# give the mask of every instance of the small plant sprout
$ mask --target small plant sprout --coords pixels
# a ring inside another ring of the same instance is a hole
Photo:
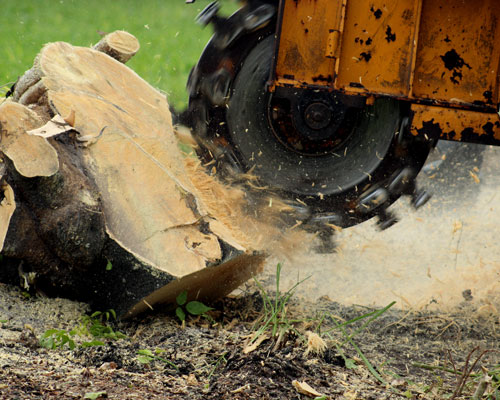
[[[126,335],[113,329],[109,324],[110,319],[116,319],[116,314],[114,310],[109,310],[105,312],[97,311],[90,315],[82,315],[79,326],[69,331],[57,329],[50,329],[44,332],[40,338],[40,345],[45,348],[52,349],[61,349],[67,345],[71,351],[76,348],[74,337],[92,337],[91,341],[84,341],[80,343],[79,347],[85,347],[104,346],[105,342],[98,339],[116,340],[126,338]]]
[[[41,336],[40,341],[40,346],[49,349],[63,349],[66,344],[71,351],[76,347],[75,343],[72,338],[77,333],[73,330],[69,332],[65,330],[53,329],[49,329]]]
[[[114,310],[111,309],[105,312],[97,311],[90,315],[83,315],[80,322],[79,331],[82,335],[91,336],[97,339],[105,339],[114,340],[126,338],[126,335],[118,331],[114,331],[109,322],[112,320],[116,320],[116,314]]]
[[[229,352],[225,352],[221,354],[213,365],[207,377],[208,381],[205,385],[205,389],[208,389],[209,387],[209,383],[212,378],[213,375],[217,369],[222,363],[226,364],[227,362],[226,356],[228,353]]]
[[[209,307],[202,303],[198,301],[191,301],[187,302],[188,294],[186,290],[185,290],[176,297],[177,306],[175,311],[178,318],[184,327],[187,314],[194,316],[202,316],[208,319],[213,322],[209,316],[205,314],[214,308]]]
[[[148,349],[142,349],[137,351],[137,359],[139,363],[147,365],[155,361],[159,361],[177,370],[179,369],[174,363],[159,356],[165,351],[161,349],[156,349],[154,352]]]

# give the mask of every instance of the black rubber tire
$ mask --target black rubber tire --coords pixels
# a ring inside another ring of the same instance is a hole
[[[279,189],[294,197],[317,197],[320,192],[322,197],[337,196],[358,186],[365,186],[380,165],[384,156],[388,153],[392,141],[400,123],[401,117],[399,102],[391,99],[379,99],[374,104],[359,112],[359,119],[351,135],[340,147],[330,154],[314,156],[301,155],[283,145],[274,135],[268,119],[268,111],[269,95],[266,90],[266,83],[269,77],[271,64],[263,61],[272,59],[275,38],[271,36],[258,43],[247,57],[233,84],[232,94],[226,116],[230,139],[234,145],[245,170],[250,170],[260,178],[262,184]]]

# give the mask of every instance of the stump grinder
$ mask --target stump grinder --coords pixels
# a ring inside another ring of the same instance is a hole
[[[439,139],[493,145],[500,145],[499,96],[500,26],[500,3],[496,0],[307,0],[248,0],[230,17],[219,16],[219,2],[210,3],[197,18],[202,25],[213,25],[214,34],[191,73],[188,83],[190,116],[200,157],[224,178],[233,181],[252,175],[251,193],[256,185],[276,192],[295,210],[305,224],[351,226],[376,216],[381,229],[386,229],[398,220],[387,208],[402,195],[410,196],[412,205],[417,209],[431,197],[416,186],[415,179],[430,152]]]

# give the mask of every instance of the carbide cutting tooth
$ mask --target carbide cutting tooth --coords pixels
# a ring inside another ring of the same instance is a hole
[[[427,203],[432,196],[431,194],[424,190],[418,190],[420,191],[415,191],[412,196],[412,200],[411,202],[414,208],[417,209],[421,207]]]
[[[204,27],[211,23],[214,25],[214,28],[217,32],[217,29],[223,21],[218,15],[220,9],[220,5],[218,1],[213,1],[200,12],[196,18],[196,22]]]
[[[398,222],[398,218],[391,212],[386,208],[382,207],[378,212],[378,216],[379,220],[378,219],[377,224],[380,230],[384,230],[387,229],[392,226],[396,223]]]

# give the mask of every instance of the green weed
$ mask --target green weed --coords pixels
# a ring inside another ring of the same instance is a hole
[[[500,400],[500,363],[486,371],[483,371],[483,376],[480,378],[485,379],[485,373],[490,377],[490,390],[487,396],[487,400]]]
[[[85,314],[81,316],[79,325],[70,331],[55,329],[49,329],[42,334],[39,341],[42,347],[50,349],[62,349],[67,345],[71,351],[76,347],[74,337],[85,338],[89,337],[93,340],[87,341],[83,341],[78,345],[83,348],[85,347],[104,346],[105,342],[98,339],[114,340],[123,339],[127,336],[121,332],[113,330],[109,323],[111,319],[116,320],[116,314],[113,309],[105,312],[97,311],[90,315]]]
[[[344,322],[339,323],[335,317],[331,315],[325,314],[319,319],[316,330],[319,335],[329,338],[334,344],[338,353],[344,360],[346,368],[353,369],[357,367],[355,360],[347,357],[343,348],[346,344],[350,344],[354,349],[370,373],[380,382],[386,384],[385,380],[364,354],[354,340],[355,336],[359,334],[367,328],[367,326],[388,311],[396,302],[392,302],[384,308],[367,313]],[[282,265],[277,263],[276,272],[276,291],[274,296],[269,296],[259,281],[254,278],[262,297],[264,306],[263,315],[259,318],[254,326],[254,329],[258,326],[257,330],[251,339],[250,344],[254,343],[260,336],[269,331],[272,338],[276,338],[276,349],[284,335],[291,331],[295,332],[299,337],[304,336],[293,326],[298,323],[305,322],[305,320],[298,320],[290,319],[287,314],[287,305],[296,288],[309,277],[298,282],[283,295],[280,291],[280,280]],[[328,315],[335,326],[325,331],[321,332],[321,327]],[[336,340],[332,335],[334,331],[339,331],[344,339],[340,341]],[[354,324],[364,320],[364,323],[359,327],[353,328]]]
[[[175,311],[176,315],[183,325],[185,324],[186,316],[188,315],[197,316],[201,316],[206,318],[212,322],[213,321],[206,313],[213,309],[198,301],[191,301],[187,302],[188,295],[187,291],[183,291],[177,296],[176,300],[177,306]]]
[[[71,350],[75,349],[76,345],[73,338],[77,333],[73,330],[70,331],[54,329],[49,329],[42,335],[39,342],[41,347],[49,349],[63,349],[66,344],[69,348]]]
[[[94,338],[99,338],[112,340],[125,339],[126,335],[118,331],[114,331],[112,327],[109,323],[112,320],[116,320],[116,313],[113,309],[103,312],[97,311],[90,315],[82,315],[78,331],[83,335],[90,336]]]
[[[347,368],[356,368],[356,362],[346,356],[343,347],[348,343],[352,346],[370,373],[380,382],[385,384],[386,382],[379,372],[377,371],[354,341],[354,337],[366,329],[370,323],[374,321],[390,309],[397,302],[393,302],[381,309],[370,312],[341,323],[339,323],[335,317],[329,315],[335,326],[321,334],[333,341],[338,352],[343,359]],[[332,333],[337,330],[340,331],[343,337],[343,341],[339,343],[333,338]],[[349,331],[349,327],[350,327],[357,322],[367,319],[359,328]],[[319,326],[317,330],[319,331]]]
[[[210,380],[214,373],[217,369],[222,363],[227,363],[227,359],[225,358],[228,353],[229,352],[224,352],[224,353],[220,355],[214,364],[210,371],[208,375],[208,380]]]
[[[160,349],[156,349],[153,353],[150,349],[142,349],[137,351],[137,359],[139,363],[144,364],[149,364],[155,361],[159,361],[165,364],[170,366],[178,371],[179,369],[174,363],[159,356],[165,351]]]
[[[385,313],[396,303],[392,302],[382,309],[373,311],[341,323],[333,316],[325,314],[319,319],[316,330],[320,336],[324,336],[332,340],[340,356],[344,359],[346,367],[351,369],[356,368],[356,362],[352,359],[346,356],[343,347],[348,343],[353,347],[371,374],[380,382],[387,383],[384,379],[363,353],[359,347],[354,341],[354,337],[366,329],[368,325]],[[305,321],[303,320],[294,320],[289,318],[287,314],[287,305],[296,288],[309,277],[298,282],[282,295],[280,291],[280,280],[282,265],[279,263],[276,268],[276,291],[274,297],[268,295],[260,282],[254,278],[262,297],[264,305],[263,315],[258,320],[254,327],[259,326],[250,343],[254,343],[257,339],[267,331],[270,331],[272,337],[277,339],[276,348],[286,333],[293,331],[299,336],[303,336],[293,326],[298,323]],[[328,315],[335,326],[321,333],[321,327]],[[332,334],[335,331],[340,331],[343,337],[342,341],[335,340]],[[349,329],[354,324],[362,320],[366,320],[361,326],[355,329]]]
[[[207,381],[208,381],[204,386],[205,390],[208,390],[210,385],[210,381],[213,375],[217,369],[222,363],[226,364],[227,363],[227,359],[225,358],[228,353],[229,352],[223,352],[213,364],[207,377]]]

